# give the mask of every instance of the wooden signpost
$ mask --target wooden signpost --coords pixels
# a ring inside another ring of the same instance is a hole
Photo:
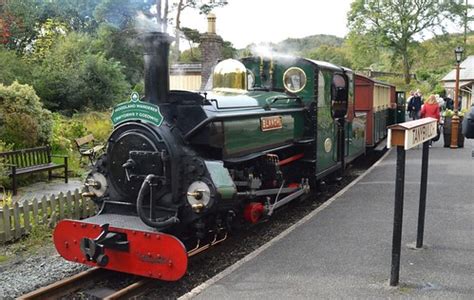
[[[392,247],[392,257],[390,285],[395,286],[399,285],[399,276],[401,245],[403,212],[404,190],[405,172],[405,151],[423,143],[422,166],[419,211],[417,239],[416,248],[422,248],[423,244],[424,220],[425,216],[428,166],[429,141],[437,135],[437,120],[433,118],[424,118],[422,119],[396,124],[388,127],[387,147],[390,148],[396,145],[397,149],[397,158],[395,192],[394,221]]]

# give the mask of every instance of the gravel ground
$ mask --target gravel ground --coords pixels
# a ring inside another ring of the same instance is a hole
[[[303,200],[295,200],[284,209],[277,211],[268,222],[264,222],[232,235],[223,243],[197,256],[190,259],[187,275],[178,282],[157,282],[155,287],[148,293],[140,298],[145,299],[174,299],[182,295],[226,268],[267,242],[316,208],[354,179],[375,162],[384,153],[377,153],[368,159],[360,159],[353,164],[342,181],[338,183],[328,184],[327,190]],[[0,277],[2,281],[0,288],[0,299],[11,299],[86,269],[86,267],[81,265],[67,262],[58,256],[52,245],[40,249],[37,253],[24,254],[12,260],[0,264]],[[112,279],[111,285],[122,285],[122,283],[130,280],[130,276],[125,275]],[[8,247],[0,247],[0,253],[8,252]],[[82,294],[78,298],[87,298]]]
[[[87,267],[78,264],[70,263],[61,258],[55,251],[54,246],[50,245],[40,249],[34,254],[30,253],[17,256],[13,259],[0,264],[0,276],[2,283],[0,286],[0,299],[12,299],[40,287],[45,286],[58,280],[87,269]],[[9,251],[8,246],[0,248],[3,253]]]

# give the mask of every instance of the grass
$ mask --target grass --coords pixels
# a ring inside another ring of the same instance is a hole
[[[3,246],[0,249],[6,254],[0,255],[0,262],[6,262],[22,254],[31,254],[36,253],[39,249],[52,244],[52,234],[53,230],[46,225],[35,225],[31,230],[29,235],[13,243]]]

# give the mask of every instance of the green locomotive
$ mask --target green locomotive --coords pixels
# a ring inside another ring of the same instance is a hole
[[[228,233],[243,221],[254,223],[272,215],[275,210],[317,188],[318,181],[345,168],[345,164],[365,152],[365,114],[356,114],[354,104],[354,75],[351,70],[324,62],[285,56],[263,57],[250,57],[239,60],[224,60],[217,65],[213,77],[213,90],[206,93],[183,91],[169,91],[168,57],[169,39],[164,33],[150,33],[145,36],[145,101],[140,101],[135,93],[129,103],[119,104],[112,116],[115,126],[108,142],[106,155],[100,159],[87,179],[85,196],[91,197],[101,208],[97,216],[81,221],[66,220],[59,223],[54,234],[55,245],[61,255],[70,261],[81,261],[85,264],[167,280],[178,280],[186,270],[187,258],[225,239]]]

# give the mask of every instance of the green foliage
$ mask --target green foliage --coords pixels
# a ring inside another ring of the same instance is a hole
[[[308,58],[330,62],[337,65],[348,67],[350,68],[352,64],[347,54],[343,48],[326,45],[319,46],[320,47],[308,54]]]
[[[112,126],[110,116],[110,112],[85,112],[87,113],[76,114],[72,117],[67,117],[57,113],[53,113],[53,132],[51,141],[51,145],[54,153],[68,155],[69,159],[69,170],[75,175],[80,176],[86,172],[83,168],[84,166],[80,164],[80,156],[74,141],[76,139],[87,135],[88,134],[93,134],[96,139],[102,142],[106,142],[112,130]]]
[[[34,42],[32,48],[31,52],[28,56],[29,59],[33,61],[39,61],[43,59],[47,54],[55,43],[59,40],[69,31],[66,23],[62,22],[52,19],[47,19],[40,27],[39,31],[40,33]]]
[[[22,58],[18,56],[15,52],[0,46],[0,83],[7,85],[9,85],[16,81],[23,83],[29,82],[30,80],[29,70],[27,65]]]
[[[380,66],[382,59],[382,53],[383,49],[373,45],[377,45],[376,37],[370,34],[357,34],[353,32],[350,32],[347,37],[343,47],[347,49],[346,51],[352,64],[353,68],[358,69],[363,69],[368,68],[375,67],[376,70],[383,70],[384,68]]]
[[[0,139],[9,144],[14,144],[15,148],[30,147],[49,143],[52,129],[52,123],[51,114],[48,110],[44,109],[42,104],[34,89],[28,85],[22,85],[15,81],[12,85],[8,86],[0,84]]]
[[[113,59],[116,61],[120,62],[123,67],[123,72],[125,75],[128,82],[132,85],[138,84],[143,77],[143,52],[141,43],[135,39],[135,32],[130,32],[124,33],[124,31],[120,29],[107,24],[102,24],[97,31],[97,38],[94,42],[94,47],[99,51],[103,52],[107,59]]]
[[[79,138],[86,135],[87,131],[82,122],[65,117],[58,113],[53,113],[53,123],[52,138],[51,145],[53,152],[57,153],[58,152],[72,152],[76,151],[74,144],[74,139]]]
[[[337,47],[342,45],[344,39],[337,37],[333,35],[327,35],[321,34],[319,35],[315,35],[302,38],[289,38],[277,44],[273,45],[274,50],[281,53],[291,53],[300,55],[304,53],[309,49],[314,49],[318,48],[323,45]]]
[[[93,47],[93,39],[85,34],[71,33],[51,49],[42,62],[34,71],[34,85],[45,104],[51,110],[60,111],[71,114],[75,111],[81,111],[87,108],[96,109],[102,109],[110,107],[125,98],[130,88],[123,75],[121,65],[113,59],[107,59],[102,53],[97,53]]]
[[[223,44],[222,53],[223,59],[233,58],[236,57],[237,53],[237,49],[234,48],[232,43],[228,41],[224,41]]]
[[[102,142],[106,142],[108,138],[112,131],[113,127],[111,120],[111,112],[101,112],[93,111],[74,115],[72,119],[73,121],[83,125],[88,133],[93,134],[97,140]]]
[[[436,0],[422,1],[408,1],[404,0],[384,1],[376,1],[356,0],[351,5],[351,10],[348,16],[348,21],[350,29],[353,35],[368,35],[375,37],[374,42],[369,46],[376,47],[383,46],[389,48],[392,52],[394,60],[400,58],[400,65],[403,70],[405,77],[405,82],[410,84],[410,77],[411,65],[413,61],[413,50],[417,44],[414,38],[421,35],[428,31],[443,30],[449,25],[449,20],[453,21],[459,16],[457,11],[453,10],[453,7],[458,5],[451,1],[440,1]]]
[[[0,19],[6,20],[6,27],[2,30],[8,32],[8,38],[5,45],[10,49],[16,50],[17,52],[22,53],[27,46],[35,39],[38,33],[36,29],[36,23],[42,23],[43,18],[42,13],[44,4],[42,0],[24,0],[20,1],[4,1],[0,7]]]
[[[184,63],[190,63],[201,62],[201,58],[202,56],[200,48],[196,47],[194,48],[192,48],[182,51],[179,58],[179,62]]]
[[[4,165],[5,161],[4,162],[4,158],[0,158],[0,187],[4,187],[8,184],[10,180],[8,174],[7,176],[8,167]],[[12,145],[8,145],[8,144],[1,140],[0,141],[0,152],[4,152],[11,151],[13,147]],[[2,190],[3,194],[3,204],[8,204],[8,199],[11,203],[11,194],[7,194],[4,190]]]

